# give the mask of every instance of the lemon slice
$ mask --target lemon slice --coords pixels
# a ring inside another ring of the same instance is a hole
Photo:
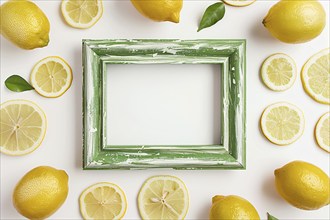
[[[89,187],[82,192],[79,199],[80,211],[84,219],[94,219],[100,220],[104,219],[108,220],[113,219],[122,219],[126,212],[127,208],[127,202],[125,194],[122,189],[118,186],[112,183],[104,182],[100,182],[102,183],[97,183]]]
[[[302,83],[305,90],[312,98],[318,102],[325,104],[330,104],[330,49],[328,48],[319,52],[311,57],[304,65],[301,72]]]
[[[62,14],[67,23],[71,26],[75,28],[86,29],[92,27],[102,16],[103,12],[103,8],[102,1],[100,0],[62,0],[61,8]]]
[[[297,73],[297,69],[295,63],[295,62],[292,58],[285,54],[279,53],[269,56],[263,63],[261,69],[261,73],[262,79],[265,85],[269,88],[275,91],[284,91],[290,88],[294,83],[296,79]]]
[[[265,109],[262,115],[261,120],[261,128],[263,133],[268,140],[275,144],[280,145],[286,145],[290,144],[294,142],[302,135],[304,128],[304,118],[303,113],[300,109],[293,105],[285,102],[279,102],[281,103],[276,103],[269,106]]]
[[[172,176],[155,176],[150,178],[145,182],[140,190],[138,197],[138,206],[140,214],[143,219],[158,219],[156,220],[169,219],[173,220],[178,219],[184,219],[187,213],[189,205],[189,197],[187,189],[184,183],[179,178]]]
[[[241,7],[250,5],[256,1],[257,0],[221,0],[225,3],[229,5],[234,6]]]
[[[45,114],[44,113],[39,106],[30,101],[24,100],[12,100],[1,104],[0,111],[0,151],[5,154],[17,156],[27,154],[32,152],[39,147],[43,140],[46,132],[47,123]]]
[[[316,125],[315,130],[315,137],[318,144],[321,148],[330,153],[330,112],[328,112],[321,116]]]
[[[38,62],[34,67],[31,73],[30,78],[31,83],[34,88],[40,95],[53,98],[58,97],[62,95],[70,88],[72,81],[72,71],[70,66],[62,58],[54,56],[50,56],[43,59]]]

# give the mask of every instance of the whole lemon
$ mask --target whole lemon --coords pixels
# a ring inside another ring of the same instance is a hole
[[[13,202],[14,206],[18,212],[27,218],[32,219],[44,219],[52,215],[55,211],[59,209],[66,199],[68,192],[68,176],[66,172],[62,170],[58,170],[54,168],[47,166],[41,166],[33,169],[24,175],[15,187],[13,195]]]
[[[146,17],[156,21],[170,21],[175,23],[179,23],[180,17],[180,12],[182,8],[183,2],[183,0],[131,0],[132,3],[139,12]]]
[[[49,38],[50,24],[46,16],[37,5],[32,2],[26,0],[14,1],[16,0],[11,0],[6,2],[0,6],[0,25],[1,34],[6,38],[19,47],[25,49],[32,49],[47,46],[49,42]]]
[[[263,24],[269,31],[273,36],[281,41],[288,43],[301,43],[309,41],[313,39],[319,35],[325,27],[326,19],[326,14],[324,9],[322,5],[316,0],[281,0],[270,9],[267,15],[263,20]]]
[[[328,175],[315,165],[306,162],[300,161],[293,161],[278,169],[274,170],[276,187],[279,194],[288,202],[292,205],[298,208],[306,210],[315,210],[329,204],[330,200],[330,196],[329,185],[330,184]]]
[[[246,219],[253,220],[259,220],[260,218],[258,213],[253,205],[248,201],[241,197],[235,195],[223,196],[217,195],[212,198],[212,206],[210,212],[209,219],[212,220],[248,220]]]

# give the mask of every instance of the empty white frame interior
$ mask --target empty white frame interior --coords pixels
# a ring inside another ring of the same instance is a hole
[[[168,64],[150,64],[146,65],[128,64],[126,65],[116,64],[107,65],[106,88],[106,124],[107,145],[216,145],[220,144],[221,132],[222,97],[221,90],[222,89],[220,65],[214,64],[186,64],[182,65]]]

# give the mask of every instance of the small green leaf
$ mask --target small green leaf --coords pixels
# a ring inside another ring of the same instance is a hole
[[[267,212],[267,220],[279,220],[277,218],[271,215]]]
[[[18,75],[13,75],[9,77],[8,77],[5,82],[6,87],[10,90],[16,92],[21,92],[29,90],[33,90],[34,88],[24,79]]]
[[[218,2],[209,6],[205,11],[203,16],[200,22],[199,27],[197,31],[198,32],[203,29],[206,28],[207,28],[215,24],[223,18],[225,14],[225,6],[222,2]]]

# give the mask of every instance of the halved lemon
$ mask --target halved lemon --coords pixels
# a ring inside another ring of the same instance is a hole
[[[86,29],[92,27],[101,18],[103,13],[103,9],[102,0],[62,0],[61,8],[62,14],[67,23],[71,26],[75,28]]]
[[[285,54],[281,53],[277,53],[270,56],[263,62],[261,69],[261,73],[262,79],[265,85],[269,88],[275,91],[284,91],[290,88],[294,83],[296,79],[297,73],[297,69],[295,63],[295,61],[289,56]]]
[[[0,111],[0,151],[5,154],[16,156],[23,155],[30,153],[37,149],[43,141],[46,132],[47,124],[46,117],[44,113],[41,108],[34,103],[30,101],[26,100],[11,100],[1,104]]]
[[[152,177],[145,181],[145,182],[141,188],[138,197],[138,206],[140,214],[143,219],[155,219],[160,220],[165,219],[169,219],[173,220],[178,219],[184,219],[187,213],[189,206],[189,195],[186,187],[182,180],[176,177],[172,176],[168,176],[156,176]]]
[[[286,145],[290,144],[294,142],[303,134],[304,128],[304,119],[303,112],[297,107],[289,103],[283,102],[279,102],[281,103],[276,103],[269,106],[265,109],[261,117],[261,128],[263,133],[268,140],[275,144],[280,145]]]
[[[301,72],[301,77],[303,86],[306,92],[316,101],[320,103],[326,104],[330,104],[330,49],[328,48],[317,53],[310,58],[304,65]]]
[[[125,194],[122,189],[118,186],[112,183],[106,182],[101,182],[93,185],[84,190],[80,196],[79,200],[80,210],[81,214],[84,219],[106,220],[115,219],[122,219],[126,213],[127,207],[127,202]]]
[[[328,112],[321,116],[316,125],[315,130],[315,137],[318,144],[322,149],[330,153],[330,112]]]
[[[241,7],[250,5],[256,1],[257,0],[221,0],[225,3],[229,5],[234,6]]]
[[[38,62],[34,67],[31,73],[30,78],[31,83],[35,90],[41,95],[47,97],[54,98],[58,97],[62,95],[70,88],[72,81],[72,72],[71,68],[66,61],[59,57],[55,56],[51,56],[43,59]]]

